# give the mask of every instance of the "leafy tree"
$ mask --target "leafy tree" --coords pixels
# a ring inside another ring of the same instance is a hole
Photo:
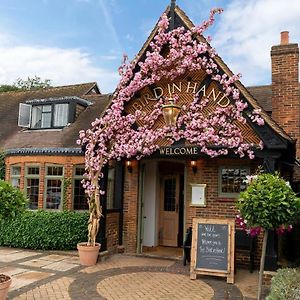
[[[13,218],[20,213],[24,212],[27,207],[28,203],[28,202],[24,193],[19,189],[15,187],[14,187],[9,183],[5,181],[1,180],[0,181],[0,200],[1,198],[0,205],[0,221],[6,219],[11,219]]]
[[[0,92],[18,91],[21,90],[30,90],[41,89],[49,87],[51,87],[51,80],[47,79],[43,80],[40,77],[36,76],[34,77],[28,77],[27,80],[26,80],[19,78],[11,85],[6,84],[0,85]]]
[[[18,88],[18,89],[27,90],[41,89],[46,88],[51,86],[51,80],[47,79],[43,80],[41,80],[41,78],[37,76],[30,78],[29,76],[26,81],[20,78],[18,78],[14,84],[14,86]]]
[[[289,184],[284,179],[280,178],[278,173],[273,174],[263,173],[252,177],[246,191],[242,192],[237,202],[237,206],[243,219],[243,225],[245,225],[249,228],[256,228],[260,227],[264,229],[264,234],[260,267],[259,282],[258,299],[260,300],[261,294],[262,282],[267,240],[268,234],[268,230],[273,229],[281,230],[284,228],[288,228],[288,224],[291,224],[300,214],[300,200],[292,190]]]

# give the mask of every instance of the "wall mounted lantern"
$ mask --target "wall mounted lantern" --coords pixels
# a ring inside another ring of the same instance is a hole
[[[180,113],[181,107],[175,104],[174,103],[174,99],[170,98],[169,101],[169,103],[162,106],[162,111],[165,122],[167,126],[174,127],[176,126],[177,119]]]
[[[129,173],[132,173],[132,162],[129,160],[126,161],[126,166]]]
[[[193,173],[196,174],[197,170],[197,162],[194,160],[193,159],[190,163]]]

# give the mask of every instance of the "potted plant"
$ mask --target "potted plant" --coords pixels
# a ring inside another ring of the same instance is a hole
[[[96,239],[99,229],[100,218],[102,217],[102,207],[100,203],[100,189],[98,180],[100,171],[93,173],[92,185],[94,187],[90,194],[88,202],[89,208],[89,212],[90,214],[88,222],[88,242],[77,243],[77,247],[79,254],[80,262],[82,265],[89,266],[96,264],[101,245],[98,243],[96,243]]]
[[[0,222],[6,222],[9,220],[14,218],[25,210],[28,202],[24,194],[17,188],[13,186],[7,182],[0,180]],[[9,287],[11,284],[12,280],[10,276],[4,274],[0,274],[0,300],[6,299]]]
[[[4,300],[6,299],[9,288],[12,282],[12,281],[11,277],[4,274],[0,274],[0,300]]]
[[[239,225],[253,235],[263,232],[263,241],[260,265],[259,282],[258,295],[257,299],[261,300],[262,283],[265,259],[266,247],[268,235],[268,230],[275,229],[279,232],[292,229],[291,224],[300,213],[300,200],[292,190],[288,182],[281,178],[278,173],[273,174],[267,173],[262,173],[252,176],[248,176],[248,186],[246,190],[240,194],[240,196],[237,202],[237,207],[240,213],[237,217]]]

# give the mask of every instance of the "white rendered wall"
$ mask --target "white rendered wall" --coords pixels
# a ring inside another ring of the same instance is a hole
[[[153,161],[147,161],[145,165],[144,176],[144,191],[143,195],[144,209],[144,218],[143,219],[144,223],[144,227],[143,246],[152,247],[157,246],[158,242],[158,219],[157,210],[158,206],[157,191],[158,190],[157,185],[158,182],[157,177],[157,162]]]

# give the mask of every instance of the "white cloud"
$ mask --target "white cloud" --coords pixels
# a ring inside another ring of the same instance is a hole
[[[8,46],[6,47],[0,47],[0,82],[1,84],[14,82],[17,78],[23,78],[32,77],[36,75],[44,79],[51,79],[53,85],[61,85],[93,81],[97,81],[102,92],[113,92],[118,82],[118,74],[107,69],[100,68],[93,65],[91,58],[87,53],[83,52],[79,49],[70,49],[54,48],[34,46]]]
[[[300,39],[300,28],[298,25],[300,17],[300,1],[264,0],[247,1],[241,0],[233,0],[227,7],[221,17],[217,17],[217,23],[216,32],[213,36],[213,45],[219,54],[232,70],[236,73],[241,72],[243,76],[241,81],[247,85],[250,85],[270,83],[271,77],[270,54],[271,46],[280,44],[280,32],[285,30],[290,31],[290,42],[297,43]]]

